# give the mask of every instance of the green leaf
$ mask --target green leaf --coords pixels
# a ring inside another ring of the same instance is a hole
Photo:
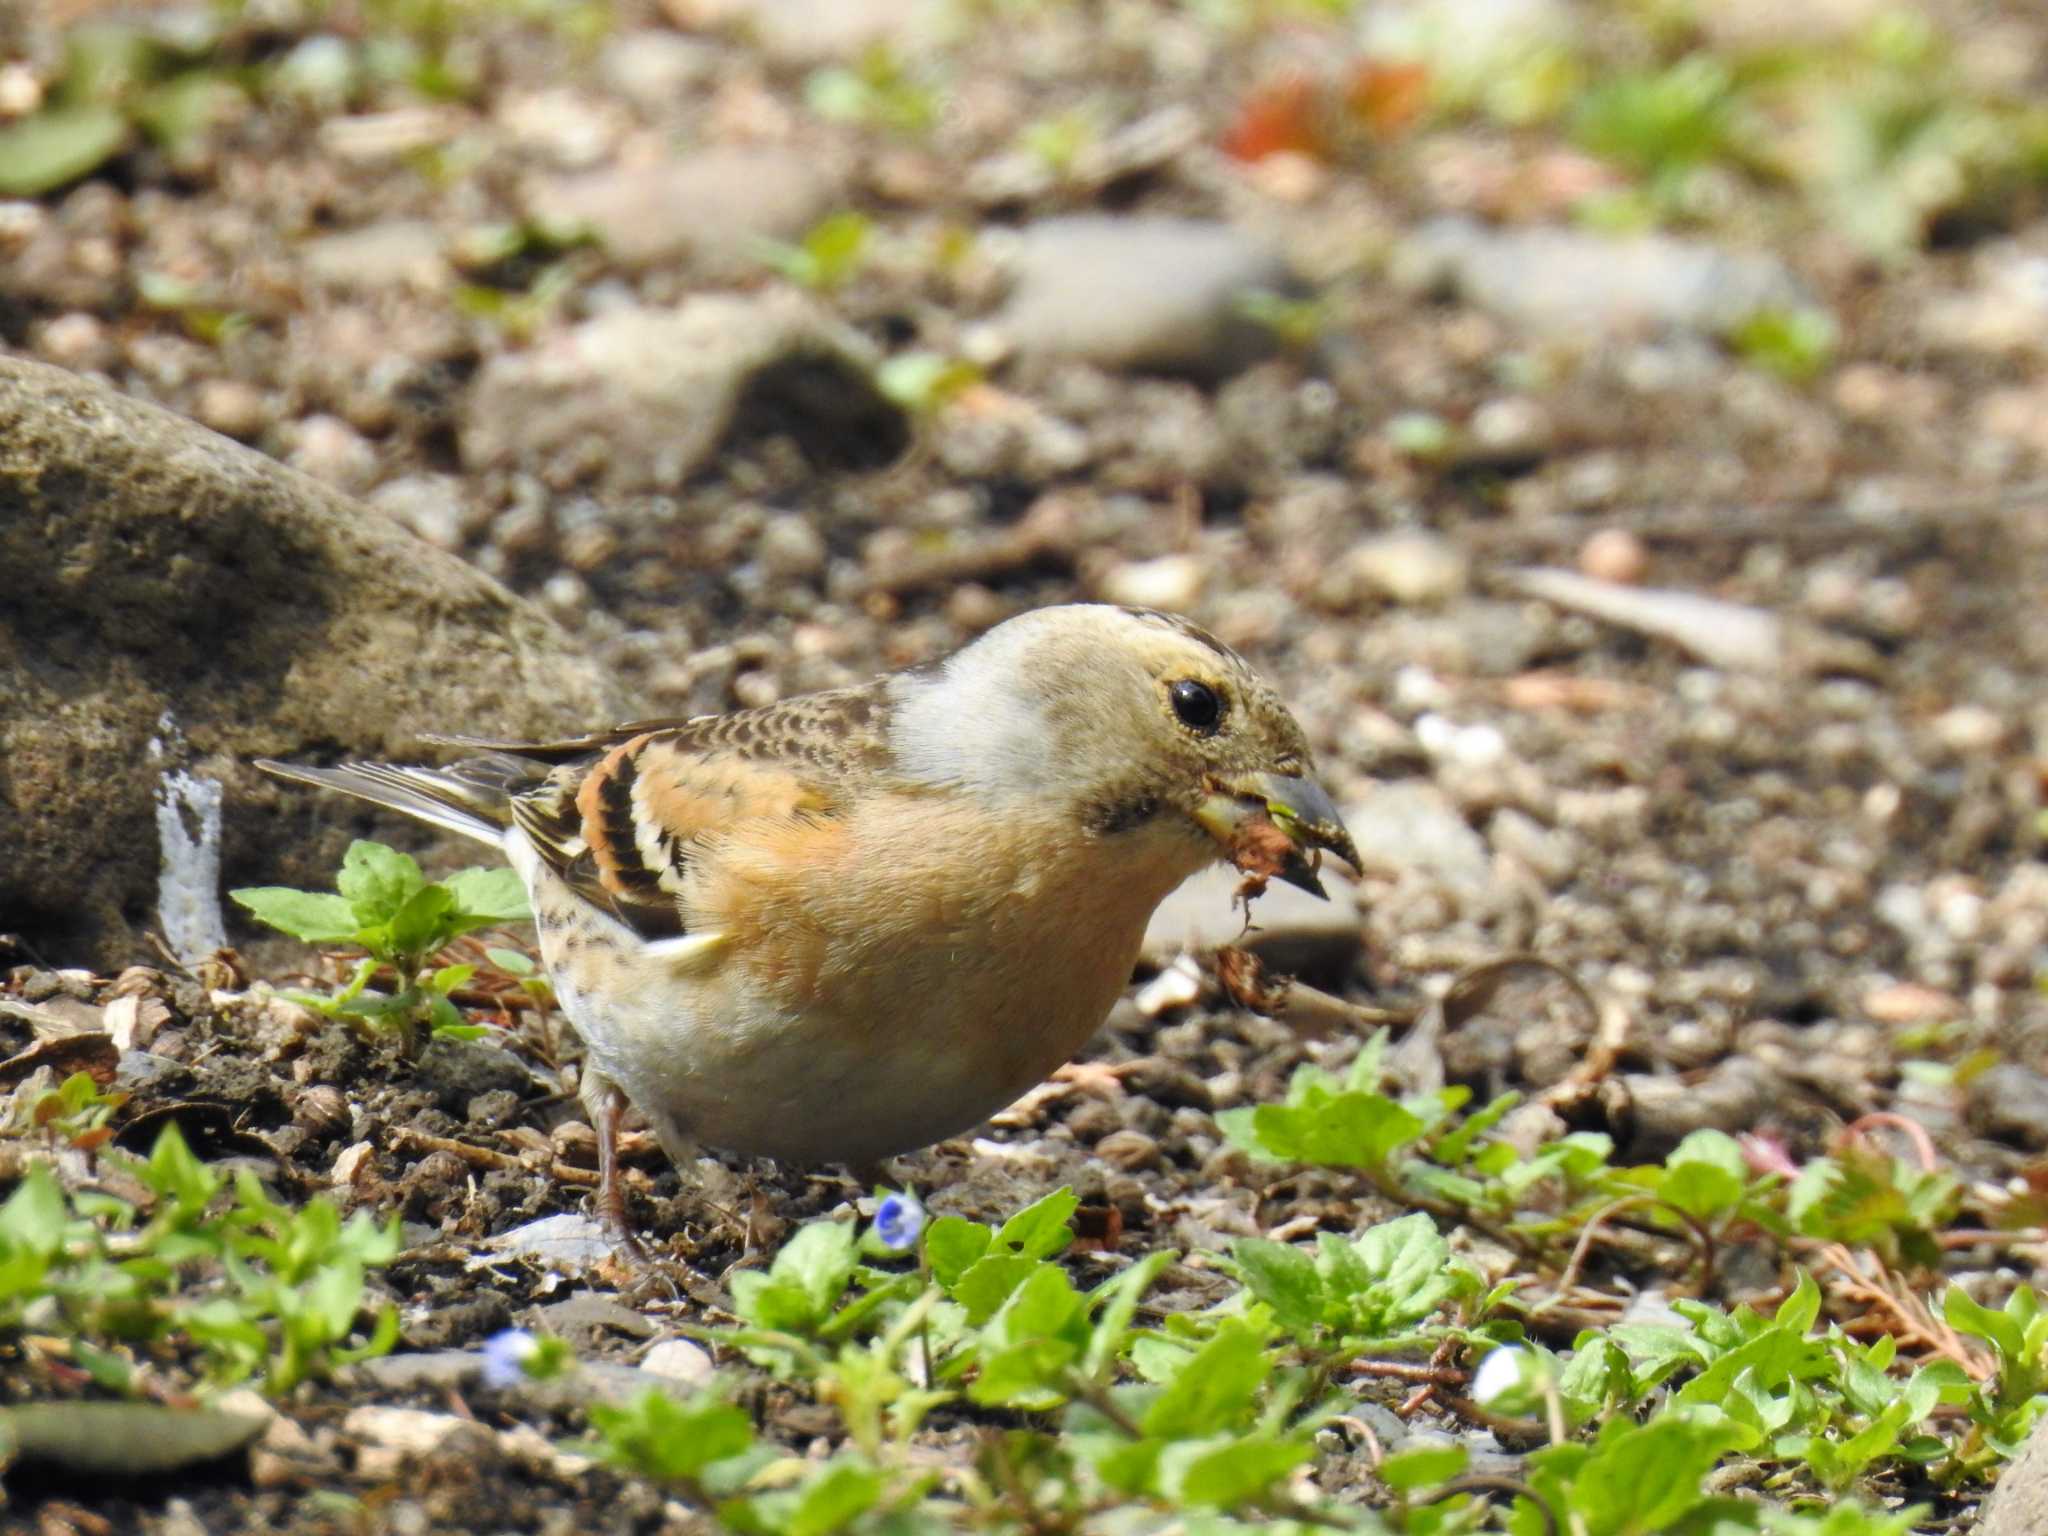
[[[162,46],[146,29],[126,21],[86,21],[70,29],[65,37],[61,91],[66,104],[116,104],[162,72],[164,63]]]
[[[1404,1320],[1416,1320],[1428,1314],[1448,1291],[1449,1247],[1430,1216],[1420,1211],[1370,1228],[1355,1241],[1354,1248],[1367,1270],[1382,1280],[1391,1293],[1392,1311]]]
[[[305,1288],[304,1296],[310,1310],[322,1326],[323,1342],[344,1339],[352,1328],[361,1304],[364,1286],[361,1269],[350,1260],[337,1258],[330,1260],[313,1273]]]
[[[1606,1536],[1625,1531],[1647,1533],[1667,1528],[1706,1499],[1701,1485],[1719,1457],[1749,1439],[1749,1431],[1724,1419],[1695,1418],[1669,1411],[1641,1427],[1621,1419],[1609,1420],[1574,1483],[1574,1513],[1584,1516],[1588,1536]]]
[[[808,1297],[801,1287],[788,1283],[779,1283],[761,1270],[734,1272],[728,1279],[736,1315],[757,1328],[779,1332],[807,1332],[816,1320]]]
[[[245,98],[231,81],[207,71],[191,71],[178,76],[134,98],[133,117],[159,143],[175,153],[188,150],[215,124],[233,113]]]
[[[1446,1482],[1463,1472],[1468,1462],[1468,1452],[1464,1446],[1453,1443],[1433,1443],[1414,1446],[1386,1456],[1377,1469],[1380,1480],[1389,1489],[1399,1492],[1411,1492]]]
[[[232,890],[229,897],[260,921],[306,943],[354,943],[360,926],[351,903],[339,895],[303,891],[285,887],[258,887]]]
[[[54,1256],[62,1246],[67,1219],[64,1197],[48,1167],[41,1163],[31,1164],[11,1196],[0,1208],[0,1249],[17,1248],[45,1259]]]
[[[365,1359],[387,1355],[397,1343],[400,1335],[400,1323],[397,1307],[387,1303],[377,1308],[376,1319],[369,1337],[359,1346],[331,1350],[333,1362],[336,1366],[353,1364]]]
[[[1078,1198],[1070,1189],[1063,1186],[1015,1214],[996,1232],[994,1246],[1029,1258],[1049,1259],[1064,1251],[1072,1239],[1070,1220],[1079,1204]]]
[[[1039,1337],[986,1353],[967,1394],[972,1402],[987,1406],[1003,1406],[1042,1411],[1055,1407],[1065,1399],[1067,1374],[1081,1355],[1081,1348],[1073,1340],[1055,1337]]]
[[[951,1290],[952,1297],[966,1310],[969,1322],[978,1326],[988,1321],[1026,1280],[1047,1266],[1045,1261],[1011,1254],[991,1254],[970,1267]]]
[[[1222,1434],[1240,1428],[1273,1367],[1259,1334],[1243,1323],[1226,1323],[1217,1334],[1192,1356],[1148,1408],[1141,1422],[1147,1435],[1168,1438],[1193,1438]]]
[[[82,1337],[71,1340],[72,1355],[76,1362],[102,1390],[125,1396],[135,1389],[135,1367],[119,1354],[99,1348]]]
[[[1171,1250],[1155,1250],[1100,1286],[1088,1298],[1091,1309],[1099,1305],[1101,1309],[1093,1328],[1083,1368],[1089,1377],[1101,1380],[1123,1347],[1132,1317],[1142,1296],[1164,1270],[1177,1260],[1178,1254]]]
[[[1423,1120],[1395,1101],[1375,1093],[1353,1092],[1335,1093],[1311,1083],[1298,1095],[1291,1089],[1289,1103],[1223,1111],[1217,1121],[1231,1140],[1270,1160],[1367,1169],[1381,1169],[1393,1151],[1414,1141],[1425,1130]]]
[[[752,1422],[741,1409],[702,1393],[682,1403],[651,1387],[622,1407],[593,1401],[587,1411],[597,1436],[596,1451],[607,1462],[662,1482],[674,1483],[694,1479],[710,1464],[743,1453],[754,1443]]]
[[[1739,1204],[1748,1181],[1748,1170],[1739,1145],[1728,1134],[1708,1128],[1691,1132],[1666,1159],[1666,1172],[1658,1190],[1661,1198],[1688,1215],[1701,1220],[1733,1209]]]
[[[443,947],[454,934],[455,896],[445,885],[426,885],[411,894],[392,917],[388,927],[388,948],[392,956],[414,964]]]
[[[825,1536],[844,1528],[876,1505],[885,1487],[880,1473],[863,1461],[844,1455],[827,1464],[806,1484],[783,1529],[785,1536]]]
[[[1572,1355],[1556,1379],[1556,1389],[1574,1423],[1581,1423],[1597,1415],[1611,1399],[1620,1402],[1632,1401],[1636,1393],[1626,1350],[1598,1330],[1583,1330],[1576,1339]]]
[[[1162,1493],[1183,1504],[1229,1509],[1260,1497],[1282,1478],[1312,1457],[1314,1448],[1302,1441],[1258,1434],[1207,1442],[1186,1443],[1168,1447],[1160,1457],[1158,1475]]]
[[[360,839],[350,845],[337,878],[337,889],[350,903],[360,926],[366,927],[391,922],[411,899],[427,885],[414,859],[385,845]]]
[[[174,1121],[165,1126],[155,1141],[148,1161],[141,1171],[143,1179],[157,1195],[173,1202],[175,1219],[184,1222],[198,1216],[224,1186],[225,1180],[199,1160],[190,1150]]]
[[[968,1393],[975,1402],[1033,1408],[1053,1407],[1065,1396],[1067,1375],[1086,1350],[1089,1336],[1085,1304],[1062,1269],[1040,1261],[984,1328],[979,1372]]]
[[[1018,1286],[986,1328],[986,1339],[999,1345],[1055,1335],[1077,1335],[1085,1341],[1085,1320],[1083,1303],[1066,1272],[1052,1264],[1040,1263],[1023,1283]]]
[[[935,1280],[950,1293],[967,1270],[986,1254],[993,1239],[993,1231],[985,1225],[952,1216],[941,1216],[930,1223],[924,1235],[924,1254]]]
[[[1372,1093],[1380,1088],[1386,1077],[1385,1061],[1391,1042],[1391,1031],[1385,1028],[1375,1030],[1361,1045],[1343,1079],[1343,1087],[1346,1091]]]
[[[1951,1285],[1944,1298],[1943,1311],[1945,1321],[1958,1331],[1981,1339],[1991,1344],[1998,1353],[2002,1365],[2009,1366],[2024,1359],[2024,1334],[2020,1326],[2004,1312],[1988,1308],[1977,1302],[1958,1286]]]
[[[446,996],[467,983],[475,974],[478,968],[475,964],[464,963],[445,966],[438,969],[428,978],[428,985],[436,992]]]
[[[1489,1131],[1522,1100],[1519,1092],[1509,1091],[1498,1096],[1484,1107],[1467,1116],[1453,1129],[1435,1140],[1430,1149],[1430,1156],[1439,1163],[1452,1167],[1462,1162],[1479,1137]]]
[[[497,947],[488,947],[484,953],[493,965],[510,975],[517,977],[525,977],[533,975],[536,969],[534,961],[521,951]]]
[[[937,352],[920,349],[888,356],[875,371],[874,384],[882,395],[908,411],[921,415],[934,413],[982,379],[982,370],[970,361],[953,358]]]
[[[813,1325],[823,1322],[843,1292],[858,1262],[857,1231],[851,1222],[825,1220],[806,1223],[780,1250],[768,1271],[774,1281],[795,1287],[805,1297]]]
[[[0,197],[31,198],[56,190],[93,172],[123,150],[129,140],[129,125],[123,114],[110,106],[55,107],[0,129]]]
[[[517,872],[508,867],[464,869],[443,882],[454,895],[459,913],[466,920],[495,924],[531,921],[532,914],[527,892]]]
[[[1795,1288],[1780,1305],[1773,1318],[1777,1326],[1802,1335],[1810,1331],[1818,1318],[1822,1300],[1821,1294],[1810,1273],[1801,1268]]]
[[[1242,1238],[1234,1240],[1230,1250],[1255,1298],[1267,1304],[1282,1325],[1300,1334],[1324,1322],[1324,1286],[1312,1257],[1297,1247],[1261,1238]]]
[[[1676,1394],[1675,1403],[1708,1407],[1718,1405],[1743,1373],[1753,1371],[1758,1385],[1773,1391],[1789,1382],[1809,1380],[1833,1375],[1834,1364],[1823,1338],[1801,1335],[1787,1328],[1773,1326],[1720,1355]]]

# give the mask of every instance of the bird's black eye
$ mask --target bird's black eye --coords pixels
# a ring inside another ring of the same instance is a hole
[[[1223,700],[1215,690],[1203,683],[1192,680],[1181,680],[1170,685],[1169,698],[1176,715],[1183,724],[1196,731],[1205,734],[1213,732],[1220,722],[1223,712]]]

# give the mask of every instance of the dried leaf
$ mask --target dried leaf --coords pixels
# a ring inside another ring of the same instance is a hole
[[[87,1072],[102,1091],[114,1084],[120,1053],[111,1037],[103,1032],[71,1034],[42,1039],[16,1055],[0,1062],[0,1087],[16,1084],[40,1068],[48,1066],[59,1080],[79,1071]]]

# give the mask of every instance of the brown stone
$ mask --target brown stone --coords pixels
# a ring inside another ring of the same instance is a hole
[[[283,883],[327,889],[348,837],[378,825],[345,801],[283,789],[247,766],[251,757],[421,756],[420,734],[437,731],[546,736],[622,717],[621,701],[603,676],[537,608],[353,499],[177,416],[52,367],[0,356],[0,848],[0,923],[53,963],[93,962],[107,971],[149,954],[139,932],[156,921],[161,860],[157,792],[169,765],[222,786],[224,885]],[[152,759],[151,742],[171,748],[171,760]]]

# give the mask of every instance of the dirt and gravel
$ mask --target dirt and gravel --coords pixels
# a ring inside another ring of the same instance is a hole
[[[1270,953],[1350,1006],[1410,1013],[1472,964],[1532,953],[1584,982],[1604,1019],[1533,987],[1505,993],[1436,1043],[1451,1080],[1541,1093],[1598,1066],[1570,1121],[1653,1159],[1698,1125],[1762,1133],[1799,1159],[1860,1117],[1895,1111],[1925,1128],[1943,1163],[1992,1193],[2048,1183],[2048,867],[2042,861],[2048,565],[2048,243],[2033,185],[1883,261],[1764,190],[1646,247],[1570,226],[1572,199],[1613,172],[1548,131],[1448,115],[1324,156],[1242,154],[1268,82],[1356,46],[1344,24],[1293,12],[1236,30],[1213,8],[1142,4],[923,7],[617,0],[600,30],[469,17],[442,60],[468,87],[440,98],[379,77],[242,98],[175,154],[144,136],[78,186],[0,204],[0,347],[105,379],[319,476],[539,603],[646,717],[748,706],[932,658],[1025,606],[1095,597],[1187,611],[1265,668],[1304,722],[1367,866],[1320,914],[1267,897]],[[644,1136],[633,1149],[635,1213],[674,1264],[658,1278],[489,1244],[585,1206],[593,1154],[569,1090],[575,1048],[538,1009],[473,1004],[500,1032],[418,1062],[271,996],[315,962],[246,930],[238,965],[62,950],[1,912],[0,1092],[20,1087],[52,1040],[126,1020],[115,1144],[142,1150],[163,1125],[288,1194],[401,1213],[408,1252],[375,1280],[401,1305],[404,1354],[296,1395],[253,1457],[120,1488],[11,1478],[0,1528],[44,1532],[649,1531],[687,1518],[648,1489],[566,1460],[519,1424],[568,1435],[575,1402],[498,1399],[459,1354],[512,1323],[549,1326],[592,1361],[632,1366],[725,1302],[724,1275],[859,1192],[834,1175],[713,1162],[680,1179]],[[1345,1061],[1356,1029],[1310,1037],[1232,1004],[1208,971],[1122,1002],[1082,1062],[974,1137],[899,1160],[934,1209],[990,1219],[1069,1182],[1099,1244],[1201,1249],[1248,1232],[1343,1230],[1384,1211],[1341,1176],[1263,1170],[1223,1144],[1215,1111],[1277,1097],[1300,1060]],[[181,11],[50,0],[0,14],[0,114],[22,116],[63,80],[65,36],[113,16],[172,37]],[[249,6],[207,45],[242,80],[323,36],[372,43],[399,8]],[[2048,84],[2048,20],[2018,3],[1934,6],[1971,68]],[[1786,378],[1740,353],[1714,303],[1823,310],[1838,337],[1811,377]],[[849,209],[866,219],[864,256],[842,280],[794,282],[762,253]],[[768,1390],[756,1405],[768,1433],[800,1450],[830,1428],[814,1404]],[[2003,1237],[1949,1253],[1950,1274],[2028,1274],[2043,1248]],[[1250,287],[1299,320],[1255,323],[1234,296]],[[12,1356],[0,1394],[50,1391]],[[1615,24],[1604,7],[1555,7],[1595,31]],[[22,557],[0,586],[57,581]],[[1172,974],[1169,924],[1142,979]]]

